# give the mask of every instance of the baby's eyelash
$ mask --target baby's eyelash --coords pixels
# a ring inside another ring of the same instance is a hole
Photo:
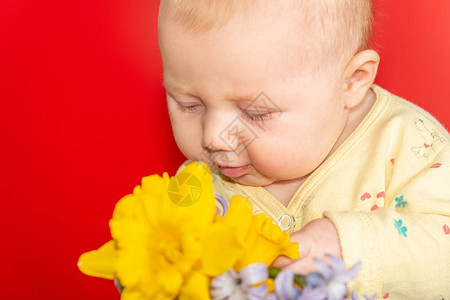
[[[200,106],[201,108],[201,104],[189,105],[185,106],[187,105],[182,105],[181,103],[177,102],[178,106],[179,109],[184,112],[195,112]]]
[[[271,112],[262,114],[250,114],[247,112],[243,111],[243,117],[250,121],[251,122],[263,122],[272,118],[272,114]]]

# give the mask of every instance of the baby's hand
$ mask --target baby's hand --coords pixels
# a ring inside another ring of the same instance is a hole
[[[330,220],[326,218],[320,218],[310,222],[300,230],[291,235],[291,241],[299,243],[300,258],[295,261],[284,256],[279,257],[272,265],[273,267],[285,269],[291,269],[294,273],[304,275],[317,271],[313,258],[318,258],[329,263],[329,258],[324,255],[329,254],[342,258],[341,250],[338,236],[336,228]]]

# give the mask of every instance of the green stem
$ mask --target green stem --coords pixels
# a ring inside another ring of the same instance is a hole
[[[304,288],[306,284],[303,276],[295,274],[294,275],[294,282],[300,286],[302,288]],[[281,269],[272,267],[269,267],[268,269],[270,278],[275,279],[277,275],[281,272]]]
[[[306,283],[303,276],[297,275],[298,274],[294,275],[294,282],[299,285],[302,289],[305,287]]]
[[[273,279],[275,279],[275,278],[281,271],[282,270],[277,268],[271,267],[268,268],[269,273],[269,277]]]

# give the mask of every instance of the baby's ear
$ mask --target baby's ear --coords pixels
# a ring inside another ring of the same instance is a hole
[[[364,99],[367,92],[375,80],[380,60],[378,53],[373,50],[365,50],[358,53],[354,56],[352,58],[346,67],[344,73],[344,91],[346,100],[345,103],[347,108],[352,108],[356,106]]]

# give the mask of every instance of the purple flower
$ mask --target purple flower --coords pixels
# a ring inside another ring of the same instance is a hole
[[[223,274],[220,275],[213,278],[210,287],[210,295],[212,300],[220,300],[224,299],[233,300],[239,300],[244,299],[255,300],[266,299],[267,290],[267,286],[264,282],[269,278],[267,266],[265,263],[255,263],[244,268],[237,273],[232,269]],[[255,287],[253,286],[257,284],[262,284]]]
[[[361,266],[361,261],[348,270],[345,270],[345,266],[343,260],[337,257],[331,255],[327,255],[331,260],[331,266],[322,261],[315,258],[315,263],[319,273],[312,273],[305,277],[306,286],[298,300],[305,300],[314,299],[319,300],[323,299],[334,300],[340,300],[344,299],[348,291],[346,284],[358,274]]]
[[[308,285],[306,285],[302,292],[301,296],[296,300],[321,300],[330,299],[332,298],[328,298],[326,286],[321,286],[314,288]],[[342,298],[338,300],[342,300],[344,298]]]
[[[294,274],[290,269],[283,270],[275,277],[275,292],[267,295],[267,287],[265,282],[269,276],[267,266],[263,263],[252,264],[244,268],[238,273],[231,269],[227,272],[216,277],[212,280],[210,288],[211,300],[239,300],[243,299],[260,300],[343,300],[347,294],[348,290],[346,284],[358,274],[361,266],[360,262],[356,264],[348,270],[345,270],[345,266],[342,259],[330,255],[326,255],[331,259],[331,266],[323,261],[316,259],[315,262],[318,272],[308,274],[305,278],[306,286],[300,291],[294,284]],[[376,294],[370,298],[364,295],[365,300],[376,300]],[[357,296],[352,293],[352,300],[359,300]]]
[[[287,269],[282,271],[275,277],[275,293],[278,300],[296,300],[300,296],[300,292],[294,285],[294,275],[293,271]]]
[[[220,204],[222,207],[223,213],[222,211],[222,216],[224,217],[228,209],[228,204],[226,200],[225,201],[224,197],[218,194],[214,194],[215,198]]]

